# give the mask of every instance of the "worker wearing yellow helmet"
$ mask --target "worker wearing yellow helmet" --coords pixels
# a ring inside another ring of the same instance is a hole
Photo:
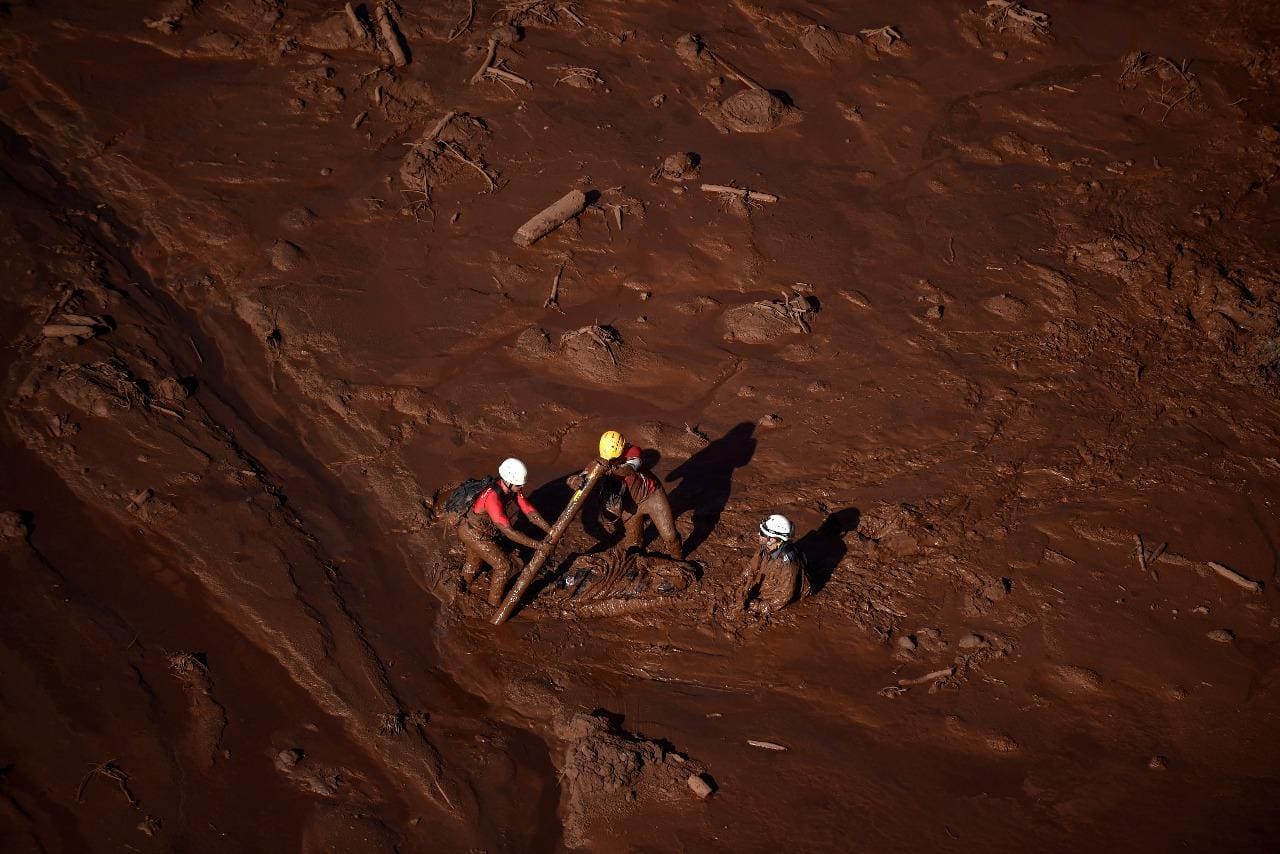
[[[605,513],[622,523],[624,533],[623,548],[638,549],[643,546],[644,520],[650,519],[656,528],[667,554],[678,559],[683,558],[683,546],[665,490],[658,479],[643,467],[641,449],[627,441],[620,432],[610,430],[601,435],[598,447],[599,459],[610,466],[602,483],[602,504]],[[580,489],[587,479],[585,471],[569,478],[568,483],[574,489]]]

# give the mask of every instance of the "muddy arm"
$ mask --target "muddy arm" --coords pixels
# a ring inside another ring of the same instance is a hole
[[[541,545],[540,541],[531,538],[509,526],[496,525],[505,537],[512,541],[525,546],[536,549]]]
[[[550,526],[541,514],[535,510],[530,512],[526,513],[527,518],[545,533],[550,533]]]

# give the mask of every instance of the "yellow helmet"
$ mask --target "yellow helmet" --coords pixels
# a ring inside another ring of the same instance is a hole
[[[607,460],[611,460],[620,456],[624,451],[627,444],[625,439],[621,433],[617,431],[607,431],[601,435],[599,442],[599,454],[602,459]]]

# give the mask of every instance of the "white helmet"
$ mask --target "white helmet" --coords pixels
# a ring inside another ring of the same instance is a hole
[[[789,540],[793,532],[793,525],[785,516],[778,514],[773,514],[761,523],[759,529],[762,536],[783,541]]]
[[[513,486],[522,486],[527,482],[528,472],[526,465],[517,458],[508,458],[501,463],[498,469],[498,473],[502,480]]]

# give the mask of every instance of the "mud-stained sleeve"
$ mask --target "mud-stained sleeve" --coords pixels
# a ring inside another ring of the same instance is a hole
[[[795,596],[799,574],[799,564],[788,556],[764,560],[761,569],[762,580],[760,584],[759,601],[771,610],[779,610],[789,604]]]
[[[523,493],[517,493],[517,503],[519,507],[524,514],[529,515],[537,513],[536,509]]]
[[[739,583],[739,598],[744,606],[749,602],[752,589],[762,582],[761,571],[761,564],[763,557],[761,551],[757,549],[744,567]]]

